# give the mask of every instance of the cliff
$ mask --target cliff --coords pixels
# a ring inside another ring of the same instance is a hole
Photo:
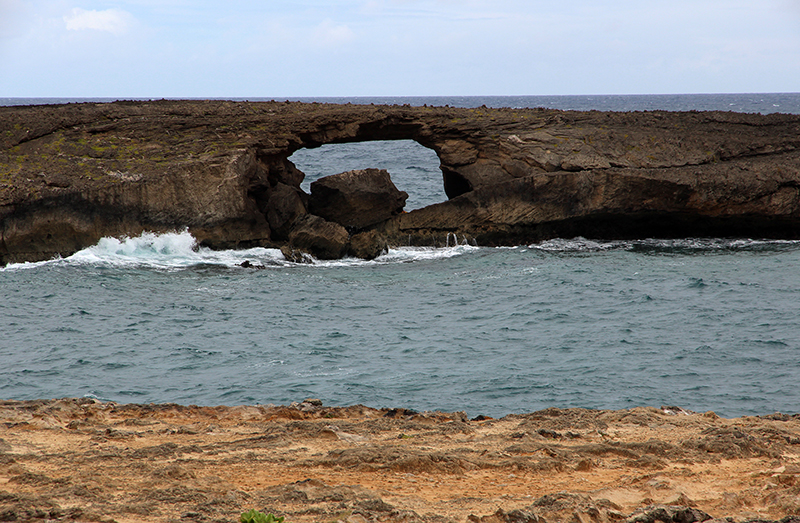
[[[304,176],[288,159],[297,149],[325,144],[375,140],[412,139],[435,151],[441,162],[442,182],[450,201],[394,216],[360,230],[348,229],[349,234],[375,230],[390,245],[442,245],[452,236],[481,245],[519,244],[559,236],[608,238],[710,236],[799,238],[800,230],[800,116],[723,113],[632,113],[568,112],[539,109],[508,109],[227,102],[221,101],[156,101],[0,108],[0,263],[40,260],[71,253],[96,243],[99,238],[188,228],[202,244],[215,248],[286,245],[295,225],[308,213],[308,196],[298,188]]]

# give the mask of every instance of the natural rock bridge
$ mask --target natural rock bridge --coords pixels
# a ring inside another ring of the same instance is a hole
[[[39,260],[70,254],[103,238],[187,228],[202,244],[215,248],[287,245],[298,227],[326,225],[308,214],[308,196],[299,189],[303,176],[287,158],[299,148],[358,141],[410,139],[434,150],[440,159],[447,202],[392,216],[366,227],[347,229],[345,242],[367,232],[373,242],[401,245],[443,245],[453,234],[481,245],[521,244],[558,236],[608,238],[716,236],[800,238],[800,116],[709,112],[671,113],[564,112],[555,110],[343,105],[206,101],[158,101],[0,108],[0,263]]]

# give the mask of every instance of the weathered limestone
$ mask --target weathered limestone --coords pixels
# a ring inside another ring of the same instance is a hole
[[[741,236],[800,238],[800,116],[701,112],[679,113],[660,112],[634,113],[571,112],[537,109],[524,110],[197,101],[161,101],[0,108],[0,264],[68,255],[104,237],[188,229],[204,245],[216,248],[286,245],[307,215],[309,197],[298,188],[303,176],[288,159],[297,149],[331,143],[410,138],[435,151],[441,160],[442,181],[450,201],[380,220],[336,218],[358,232],[377,229],[390,245],[442,245],[453,234],[481,245],[519,244],[557,236],[620,237]]]

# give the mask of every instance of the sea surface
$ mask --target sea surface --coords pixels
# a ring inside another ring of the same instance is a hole
[[[304,265],[286,262],[278,250],[211,251],[197,247],[188,231],[103,241],[68,258],[29,264],[11,264],[0,271],[0,399],[30,399],[85,396],[120,402],[171,402],[203,405],[286,404],[314,396],[328,405],[364,404],[369,406],[454,411],[496,416],[551,407],[621,408],[669,405],[697,411],[712,410],[725,417],[800,411],[800,241],[766,241],[757,238],[664,240],[655,238],[617,243],[573,237],[506,249],[454,244],[444,248],[397,248],[371,262],[349,259]],[[800,94],[726,95],[317,99],[337,103],[383,103],[421,105],[546,107],[589,110],[721,110],[800,113]],[[307,176],[304,186],[317,177],[357,168],[387,168],[398,187],[409,193],[409,210],[445,200],[436,154],[412,141],[332,145],[298,152],[291,158]],[[93,101],[106,99],[0,99],[0,105]],[[239,266],[244,260],[266,267],[257,271]]]

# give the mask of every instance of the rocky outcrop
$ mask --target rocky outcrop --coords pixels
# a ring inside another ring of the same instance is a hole
[[[361,229],[384,221],[402,212],[409,194],[397,189],[386,170],[372,169],[350,171],[321,178],[311,184],[310,188],[309,211],[314,214],[347,227]]]
[[[700,176],[694,166],[665,169],[646,169],[614,168],[554,174],[541,173],[473,190],[452,200],[397,217],[384,225],[385,234],[396,237],[412,237],[412,242],[421,243],[435,241],[456,222],[459,237],[474,238],[479,245],[499,245],[531,242],[556,237],[632,238],[653,237],[800,237],[797,218],[800,210],[800,155],[789,155],[782,169],[771,170],[771,159],[757,158],[742,160],[736,168],[723,164],[708,165]],[[767,173],[771,174],[769,184],[753,173]]]
[[[71,253],[95,243],[102,237],[188,229],[202,244],[214,248],[287,245],[313,205],[299,187],[304,175],[287,159],[298,149],[322,144],[408,138],[434,150],[441,160],[442,180],[449,201],[407,213],[353,221],[345,214],[335,219],[357,233],[375,230],[391,245],[443,245],[453,236],[480,245],[519,244],[557,236],[582,236],[600,238],[710,236],[800,237],[800,116],[690,112],[613,113],[507,109],[190,101],[161,101],[0,108],[0,263],[38,260]]]
[[[346,254],[349,240],[349,234],[345,228],[336,223],[325,220],[318,216],[308,214],[299,220],[289,236],[289,242],[288,247],[294,252],[290,255],[284,254],[287,259],[296,260],[297,252],[310,254],[316,258],[324,260],[337,259],[342,257]]]

